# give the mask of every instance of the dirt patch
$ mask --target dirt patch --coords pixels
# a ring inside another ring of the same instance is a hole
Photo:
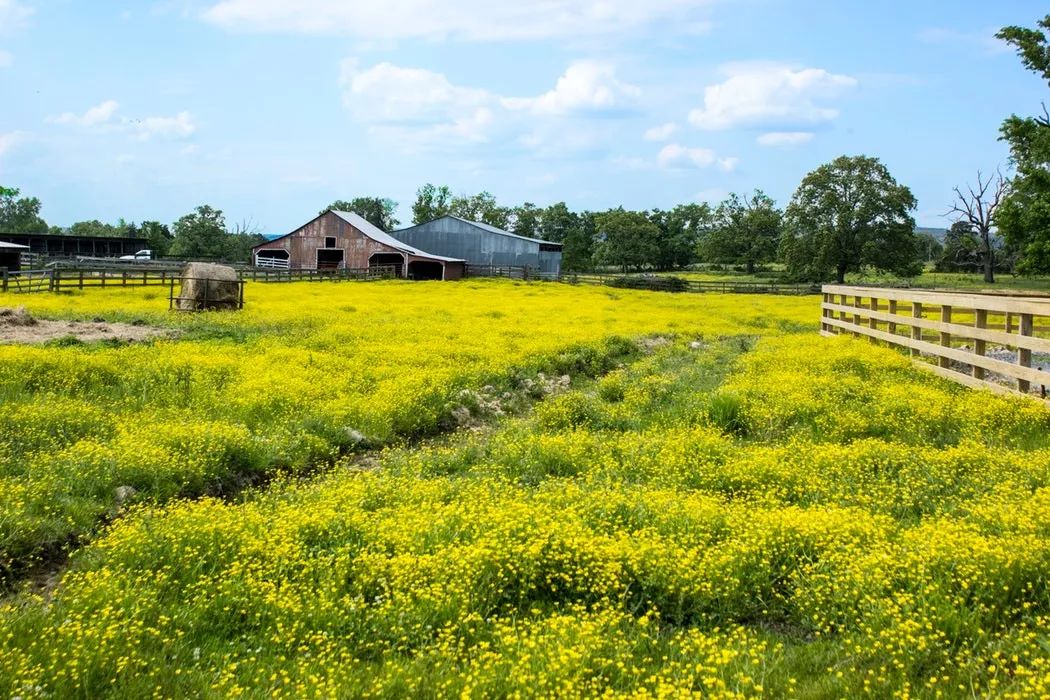
[[[54,321],[34,318],[23,306],[16,308],[0,308],[0,343],[38,344],[59,340],[73,340],[86,343],[107,340],[121,342],[136,342],[158,337],[169,337],[174,334],[172,330],[142,325],[97,320],[89,322],[71,321]]]

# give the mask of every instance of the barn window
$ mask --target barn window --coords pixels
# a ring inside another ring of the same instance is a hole
[[[325,241],[324,248],[336,248],[336,236],[326,236]]]

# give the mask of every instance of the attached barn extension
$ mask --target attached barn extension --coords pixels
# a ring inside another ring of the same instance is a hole
[[[466,220],[452,215],[446,215],[435,220],[393,232],[395,238],[408,244],[442,255],[466,260],[469,265],[527,267],[542,274],[555,277],[560,275],[562,244],[517,235],[488,224]]]
[[[18,272],[21,268],[21,262],[22,252],[29,252],[29,247],[24,245],[0,241],[0,268],[6,268],[10,272]]]
[[[253,263],[259,267],[317,270],[352,268],[356,269],[393,267],[397,276],[412,279],[449,280],[460,279],[464,274],[466,262],[462,259],[433,254],[396,239],[353,212],[327,211],[290,233],[276,239],[265,242],[252,249]]]

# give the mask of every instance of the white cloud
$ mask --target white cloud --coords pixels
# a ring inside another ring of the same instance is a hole
[[[679,128],[677,124],[672,122],[649,128],[643,133],[643,138],[648,141],[665,141],[671,137]]]
[[[123,120],[122,125],[135,133],[137,138],[144,140],[149,139],[155,136],[165,138],[185,138],[193,134],[196,130],[196,126],[189,112],[183,111],[172,117],[157,116],[140,119]]]
[[[111,100],[107,100],[97,105],[91,107],[82,115],[78,115],[72,112],[65,112],[56,116],[48,117],[47,121],[60,124],[76,125],[86,127],[96,126],[109,122],[116,112],[119,106],[118,102]]]
[[[34,12],[33,8],[29,7],[14,0],[0,0],[0,34],[12,34],[16,31],[24,27],[28,19]]]
[[[26,140],[27,134],[18,130],[4,133],[0,133],[0,157],[3,157],[18,145]]]
[[[14,56],[8,51],[4,50],[0,50],[0,68],[6,68],[12,66],[14,62]]]
[[[546,115],[557,115],[578,112],[591,112],[617,110],[631,105],[642,94],[638,87],[619,80],[615,74],[615,67],[609,64],[593,61],[577,61],[568,67],[553,89],[537,97],[523,98],[503,98],[501,102],[506,108],[516,110],[527,110],[535,114]]]
[[[598,151],[606,129],[591,122],[583,123],[576,117],[587,117],[599,112],[621,109],[637,94],[637,88],[617,80],[613,66],[583,60],[570,65],[552,90],[535,97],[509,98],[484,89],[457,85],[444,74],[425,69],[399,66],[386,62],[364,67],[354,58],[342,61],[340,76],[343,104],[355,121],[366,126],[371,133],[395,142],[401,149],[412,151],[499,139],[502,143],[515,143],[539,155],[558,156],[562,152]]]
[[[382,3],[339,0],[303,0],[293,3],[282,0],[219,0],[203,11],[203,19],[229,30],[316,34],[341,34],[371,41],[406,39],[459,39],[471,41],[529,40],[604,35],[635,31],[652,24],[663,23],[676,30],[684,29],[694,32],[709,25],[699,15],[713,0],[559,0],[505,0],[498,2],[483,0],[461,0],[443,3],[432,0],[388,0]]]
[[[80,115],[72,112],[66,112],[46,118],[47,122],[102,131],[123,132],[132,133],[138,140],[146,140],[155,136],[166,138],[184,138],[193,134],[197,129],[189,112],[183,111],[174,116],[152,116],[139,119],[118,116],[119,104],[116,100],[107,100],[90,108]]]
[[[797,68],[775,63],[728,64],[722,71],[728,76],[725,82],[705,87],[703,107],[692,110],[689,115],[690,123],[704,129],[725,129],[742,126],[782,126],[819,123],[835,119],[839,114],[838,110],[823,103],[840,95],[857,84],[856,78],[815,68]]]
[[[813,132],[798,131],[793,132],[771,132],[762,134],[755,139],[759,145],[774,147],[786,147],[800,145],[810,142],[814,136]]]
[[[726,172],[732,172],[739,163],[739,158],[735,157],[726,157],[718,160],[718,168]]]
[[[451,83],[445,75],[424,69],[399,67],[386,62],[362,70],[355,59],[345,59],[340,66],[344,105],[357,120],[371,125],[374,130],[392,135],[412,135],[424,141],[439,138],[454,138],[470,141],[483,141],[493,120],[493,107],[498,105],[498,98],[485,90],[457,86]]]
[[[733,157],[719,158],[713,150],[705,148],[691,148],[675,143],[664,146],[657,155],[657,163],[659,167],[667,169],[706,168],[717,165],[722,170],[728,172],[734,170],[740,159]]]

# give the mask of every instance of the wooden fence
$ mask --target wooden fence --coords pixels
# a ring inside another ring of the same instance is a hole
[[[395,265],[384,265],[363,268],[303,269],[282,270],[280,269],[251,267],[239,270],[239,274],[242,280],[267,282],[324,281],[386,279],[399,276],[401,266]]]
[[[695,280],[671,276],[612,275],[592,273],[580,274],[565,274],[560,277],[560,281],[572,284],[587,284],[657,291],[703,293],[802,295],[819,293],[819,286],[803,283],[751,282],[727,280],[721,281]]]
[[[826,285],[822,289],[821,334],[828,335],[847,333],[907,350],[916,364],[937,374],[969,386],[1004,392],[1037,393],[1045,399],[1050,380],[1050,337],[1050,296],[1023,296]]]
[[[28,293],[53,291],[53,270],[30,270],[10,271],[6,268],[0,268],[0,292]]]
[[[129,269],[107,268],[80,268],[68,269],[57,267],[52,270],[53,276],[52,291],[58,291],[75,289],[140,286],[169,286],[180,277],[179,270],[170,268],[141,268]]]
[[[524,280],[547,281],[669,292],[759,294],[776,294],[797,295],[818,293],[820,288],[806,284],[785,284],[773,282],[704,281],[653,275],[567,274],[555,276],[520,266],[467,265],[466,277],[499,277]],[[49,269],[14,273],[4,273],[0,281],[2,291],[59,291],[140,286],[171,286],[181,278],[181,266],[159,263],[105,263],[93,261],[89,264],[59,265]],[[288,270],[253,267],[238,267],[240,279],[262,282],[329,281],[386,279],[400,276],[400,266],[374,266],[369,268],[309,269],[294,269]]]
[[[519,266],[495,266],[467,265],[466,277],[503,277],[515,279],[555,281],[565,283],[672,292],[754,294],[804,295],[820,293],[820,286],[804,283],[785,283],[723,280],[725,281],[693,280],[674,276],[589,273],[566,273],[555,275]]]

